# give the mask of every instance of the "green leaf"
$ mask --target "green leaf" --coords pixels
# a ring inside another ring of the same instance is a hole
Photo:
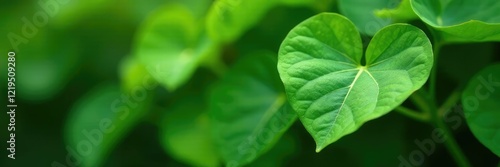
[[[287,103],[283,87],[279,80],[278,74],[275,68],[276,62],[276,58],[271,53],[263,52],[248,55],[239,61],[230,72],[225,75],[221,82],[214,87],[210,97],[210,111],[216,145],[222,157],[228,166],[241,166],[251,162],[271,148],[281,136],[296,119],[296,115],[291,109]]]
[[[42,1],[47,3],[39,2],[47,6],[46,9],[40,10],[47,12],[48,15],[52,17],[50,23],[58,27],[67,27],[73,25],[86,19],[91,16],[95,16],[102,13],[106,11],[110,12],[112,6],[114,2],[109,0],[72,0],[70,1]]]
[[[74,39],[59,37],[63,34],[40,30],[35,38],[30,39],[29,44],[21,44],[16,54],[16,86],[18,87],[17,92],[20,98],[31,100],[46,100],[51,98],[61,92],[79,67],[80,55],[78,55],[79,51],[77,43]]]
[[[276,144],[274,147],[251,163],[245,166],[254,167],[274,167],[285,166],[285,165],[288,161],[288,160],[293,154],[298,152],[298,145],[297,137],[288,133],[285,133]]]
[[[134,92],[130,94],[121,92],[119,86],[115,84],[107,84],[96,87],[78,101],[71,110],[66,123],[65,135],[68,145],[66,148],[68,151],[76,160],[75,164],[82,164],[82,166],[94,167],[101,166],[114,148],[120,141],[143,117],[148,110],[151,100],[151,93],[146,90]]]
[[[411,3],[413,9],[420,19],[440,32],[441,38],[447,42],[469,42],[492,41],[500,41],[500,16],[497,11],[500,11],[500,3],[496,0],[483,0],[479,1],[473,0],[412,0]]]
[[[122,90],[124,90],[128,92],[132,92],[136,89],[138,89],[142,87],[147,87],[148,89],[152,89],[156,87],[157,83],[148,72],[142,63],[138,62],[137,58],[135,57],[128,56],[124,58],[120,64],[119,71],[121,80],[121,84]]]
[[[392,7],[394,1],[390,0],[375,0],[377,1],[371,0],[339,0],[339,8],[340,12],[352,21],[356,26],[359,31],[364,34],[372,36],[381,29],[386,26],[392,23],[392,20],[389,18],[380,18],[375,15],[375,11],[386,8]]]
[[[140,62],[144,64],[149,72],[157,81],[170,90],[174,90],[188,81],[198,66],[208,60],[212,59],[212,56],[216,56],[217,49],[212,41],[206,37],[201,28],[199,20],[195,19],[191,12],[183,6],[178,6],[174,5],[161,8],[151,15],[146,21],[139,32],[135,55],[137,56]]]
[[[264,17],[268,10],[276,4],[277,0],[218,0],[214,2],[207,15],[206,26],[209,36],[216,41],[222,43],[226,43],[231,42],[235,40],[240,37],[243,33],[258,23],[261,18]]]
[[[398,5],[397,7],[393,8],[387,8],[375,11],[375,15],[382,18],[390,18],[394,20],[396,22],[405,22],[416,19],[419,17],[412,10],[410,0],[402,0]]]
[[[308,6],[312,7],[321,11],[324,10],[328,9],[335,1],[336,0],[279,0],[280,3],[284,5],[293,6]]]
[[[175,104],[166,111],[161,128],[161,142],[166,151],[175,158],[192,166],[209,167],[216,167],[220,165],[219,159],[212,140],[210,130],[210,120],[206,108],[202,99],[197,96],[186,98]]]
[[[488,148],[495,154],[500,157],[500,110],[498,110],[500,107],[499,100],[500,102],[500,64],[496,64],[487,67],[475,75],[468,84],[462,95],[462,102],[467,123],[472,132],[480,142]]]
[[[235,41],[240,37],[248,30],[253,27],[274,7],[279,5],[298,6],[309,6],[323,9],[327,5],[331,4],[333,0],[216,0],[212,5],[207,15],[206,24],[207,32],[210,38],[220,43],[227,43]]]
[[[318,151],[342,137],[355,131],[364,123],[387,113],[399,105],[427,81],[433,62],[431,44],[425,34],[419,29],[413,26],[405,24],[397,24],[386,27],[377,33],[369,44],[365,55],[366,63],[362,61],[362,47],[360,36],[353,23],[341,15],[332,13],[323,13],[312,17],[301,23],[291,30],[281,45],[279,53],[278,70],[285,87],[290,103],[299,116],[302,123],[316,141]]]

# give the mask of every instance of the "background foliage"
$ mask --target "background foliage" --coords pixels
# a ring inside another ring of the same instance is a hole
[[[432,44],[442,46],[436,61],[436,103],[442,104],[456,88],[473,94],[475,82],[467,83],[481,70],[500,61],[499,37],[499,9],[500,3],[493,0],[476,5],[474,1],[463,1],[478,9],[462,10],[458,0],[448,3],[442,0],[440,8],[434,8],[432,0],[414,1],[415,13],[411,12],[410,1],[384,0],[216,0],[152,0],[148,1],[130,0],[126,1],[108,0],[70,0],[63,5],[54,0],[23,0],[19,1],[1,1],[0,6],[0,51],[2,55],[0,70],[2,94],[6,95],[7,81],[6,55],[15,48],[7,36],[10,32],[27,39],[16,47],[16,82],[18,111],[16,115],[16,160],[6,159],[7,151],[3,151],[0,166],[70,166],[66,159],[83,141],[91,144],[92,151],[74,166],[218,166],[227,165],[268,166],[397,166],[402,163],[400,157],[407,158],[413,150],[422,150],[414,141],[430,138],[434,128],[394,112],[366,123],[355,132],[341,138],[318,153],[313,139],[298,119],[289,105],[276,67],[280,45],[292,28],[307,19],[321,12],[340,13],[353,22],[362,40],[361,47],[365,50],[375,33],[387,25],[398,22],[409,23],[423,30],[432,41],[445,41]],[[479,127],[498,127],[498,123],[486,124],[461,117],[462,106],[458,103],[451,111],[445,122],[452,127],[457,141],[473,166],[494,166],[499,163],[498,152],[488,150],[499,146],[488,139],[476,138],[477,133],[491,134],[473,130]],[[436,144],[435,153],[425,157],[422,166],[438,166],[455,163],[443,144]],[[47,14],[47,23],[38,25],[26,35],[24,28],[26,24],[34,24],[34,16],[41,12]],[[60,5],[49,13],[41,6],[49,1]],[[484,115],[475,115],[474,118],[498,118],[498,113],[489,112]],[[7,129],[0,131],[0,141],[7,141]],[[7,126],[8,118],[0,116],[0,125]],[[490,67],[485,70],[498,74],[499,69]],[[496,101],[486,101],[493,108]],[[0,106],[5,106],[6,100],[1,100]],[[406,101],[405,106],[416,107]],[[480,21],[466,22],[472,18]],[[443,16],[434,15],[443,11]],[[485,11],[477,15],[474,11]],[[498,98],[498,91],[492,97]]]

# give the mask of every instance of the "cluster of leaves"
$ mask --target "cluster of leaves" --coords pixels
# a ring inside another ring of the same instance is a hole
[[[159,8],[144,21],[137,34],[132,56],[122,64],[123,88],[132,95],[144,87],[145,76],[151,76],[157,84],[176,94],[174,102],[165,108],[159,124],[164,149],[176,159],[195,166],[217,166],[222,163],[231,166],[241,166],[253,163],[276,144],[297,117],[316,142],[317,152],[346,135],[355,132],[366,122],[380,117],[395,109],[411,117],[446,129],[439,112],[449,108],[438,108],[435,95],[437,58],[441,47],[458,43],[500,41],[500,19],[496,13],[500,8],[500,3],[493,1],[404,0],[396,3],[392,1],[342,0],[337,2],[341,14],[321,12],[331,10],[322,4],[334,4],[329,1],[303,0],[273,0],[269,1],[219,0],[213,2],[207,0],[196,3],[174,3]],[[491,65],[474,76],[463,92],[463,100],[467,121],[472,131],[484,145],[500,157],[499,131],[498,94],[499,65]],[[301,6],[313,9],[317,14],[301,22],[290,30],[277,50],[256,49],[250,42],[245,41],[243,36],[263,19],[269,11],[278,6]],[[73,145],[84,137],[79,133],[83,129],[95,129],[100,122],[80,123],[85,120],[99,120],[86,117],[90,115],[104,117],[107,112],[86,107],[101,106],[105,108],[120,96],[120,90],[116,87],[103,86],[85,98],[72,117],[68,132]],[[85,164],[92,166],[101,163],[103,157],[112,147],[112,143],[122,137],[128,129],[139,121],[150,105],[150,93],[144,91],[145,97],[140,100],[140,105],[119,109],[131,114],[120,119],[119,111],[110,115],[118,129],[107,135],[95,154],[85,160]],[[211,84],[185,86],[195,83],[203,84],[193,77],[199,67],[209,69],[220,78]],[[423,96],[424,102],[415,102],[420,112],[401,106],[404,100],[419,95]],[[420,20],[427,26],[427,33],[405,22]],[[461,153],[455,153],[458,164],[468,166]],[[236,53],[230,53],[236,43],[237,49]],[[96,127],[80,127],[81,123]],[[281,154],[276,154],[271,158],[278,159]],[[422,88],[427,82],[430,89]],[[237,59],[235,63],[226,59]],[[444,134],[451,138],[450,132]]]
[[[191,0],[173,1],[166,4],[162,2],[143,3],[132,1],[129,6],[135,8],[158,6],[154,12],[133,14],[147,19],[133,18],[140,24],[130,54],[121,61],[120,69],[121,85],[110,83],[98,86],[77,102],[69,115],[65,131],[67,143],[73,148],[90,139],[88,133],[104,135],[96,141],[92,140],[92,153],[82,158],[84,166],[99,166],[127,133],[141,121],[148,121],[152,115],[161,117],[153,119],[160,129],[160,140],[165,151],[178,160],[193,166],[264,166],[278,166],[286,152],[293,152],[294,139],[285,133],[293,123],[299,120],[315,141],[317,152],[347,135],[356,131],[367,122],[381,117],[394,110],[417,120],[429,123],[444,130],[454,157],[459,165],[468,166],[466,158],[457,146],[442,118],[461,98],[468,126],[477,139],[495,154],[500,157],[500,112],[498,112],[500,96],[500,65],[491,65],[491,57],[465,70],[449,65],[444,71],[451,74],[458,88],[441,106],[437,104],[437,67],[460,58],[438,57],[443,52],[455,53],[467,58],[457,63],[467,63],[474,52],[446,50],[448,46],[471,43],[500,41],[500,3],[495,0],[474,1],[470,0],[337,0]],[[19,49],[25,55],[38,55],[24,51],[59,49],[59,54],[48,59],[42,55],[23,60],[18,75],[24,97],[50,97],[65,84],[79,59],[72,56],[76,41],[47,42],[50,38],[38,38],[32,41],[41,49]],[[51,23],[57,27],[67,26],[78,20],[85,20],[86,11],[95,11],[104,6],[113,6],[109,1],[76,1],[60,11]],[[158,88],[170,92],[167,104],[157,105],[162,99],[156,96]],[[209,69],[216,77],[209,77],[198,74],[200,69]],[[415,104],[416,110],[401,105],[408,99]],[[277,23],[265,23],[267,16],[282,21]],[[269,16],[269,11],[282,8],[287,9]],[[290,17],[290,11],[298,11],[297,17]],[[484,44],[485,52],[492,50],[490,45]],[[50,66],[64,61],[64,66]],[[52,32],[40,32],[40,37]],[[487,57],[492,53],[485,53],[481,57]]]

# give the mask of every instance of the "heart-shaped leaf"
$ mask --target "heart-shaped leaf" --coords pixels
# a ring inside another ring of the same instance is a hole
[[[500,41],[500,15],[498,11],[500,11],[500,3],[496,0],[427,0],[411,0],[412,7],[416,14],[427,24],[435,28],[440,32],[441,38],[448,42],[459,42]]]
[[[387,113],[399,105],[427,81],[433,62],[431,43],[424,33],[419,29],[413,26],[405,24],[397,24],[389,26],[379,31],[373,38],[367,49],[365,56],[366,63],[362,62],[363,51],[360,36],[353,23],[343,16],[332,13],[323,13],[312,17],[301,23],[291,30],[281,45],[279,53],[278,70],[293,109],[297,112],[302,123],[316,141],[318,151],[341,137],[357,130],[363,123],[381,116]]]
[[[161,8],[150,16],[146,21],[139,33],[135,53],[140,62],[144,64],[146,68],[155,79],[169,90],[174,90],[188,81],[199,65],[217,55],[217,47],[203,32],[200,25],[200,21],[195,18],[187,8],[179,5],[174,5]]]
[[[466,117],[466,121],[472,132],[481,143],[491,150],[495,154],[500,157],[500,103],[500,64],[496,64],[488,67],[482,70],[472,78],[462,95],[462,102],[464,109],[464,114]]]
[[[216,144],[222,157],[228,166],[241,166],[249,163],[270,149],[277,141],[281,136],[296,119],[296,115],[288,105],[284,91],[277,72],[275,68],[276,63],[276,59],[273,54],[265,52],[261,53],[251,54],[238,62],[231,71],[227,73],[219,84],[215,86],[211,94],[210,103],[210,113],[212,120],[213,130]]]

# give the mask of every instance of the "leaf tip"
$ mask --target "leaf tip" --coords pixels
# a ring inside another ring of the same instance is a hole
[[[315,152],[318,153],[323,150],[326,146],[326,145],[322,143],[318,143],[316,144],[316,148]]]

